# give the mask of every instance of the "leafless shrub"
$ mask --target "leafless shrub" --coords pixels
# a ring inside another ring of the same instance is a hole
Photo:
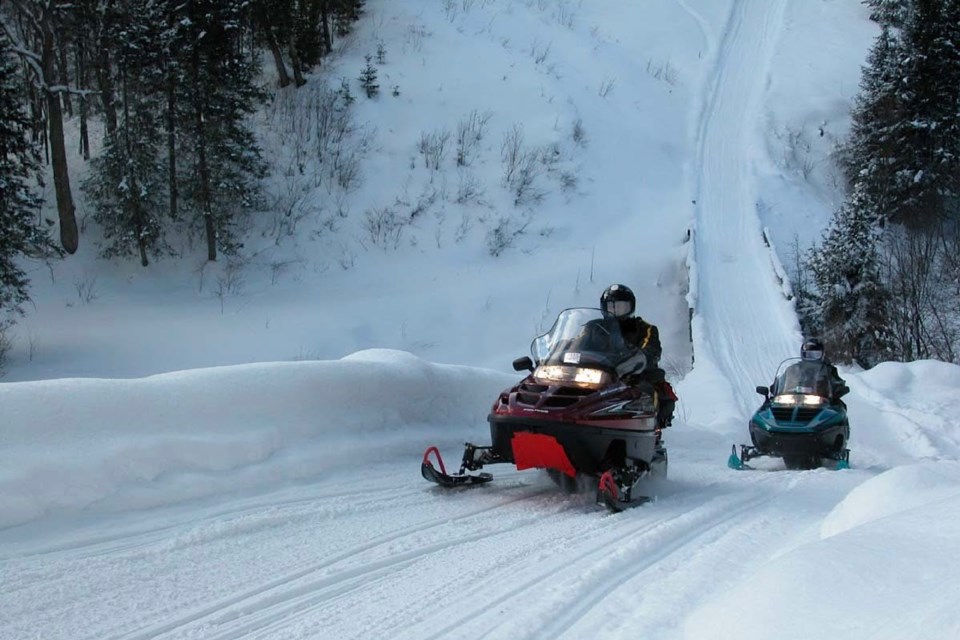
[[[86,273],[83,277],[74,280],[74,285],[80,302],[84,304],[88,304],[100,297],[96,289],[98,278],[97,274]]]
[[[783,158],[783,168],[800,176],[805,180],[809,180],[816,166],[815,162],[812,156],[812,145],[807,131],[802,127],[798,128],[786,127],[785,133],[780,137],[784,141]]]
[[[296,236],[299,224],[310,214],[311,210],[303,198],[306,188],[303,176],[284,176],[276,188],[268,191],[268,209],[273,216],[269,226],[262,235],[274,238],[275,243],[279,244],[283,238]]]
[[[582,119],[578,117],[573,123],[572,128],[571,136],[575,144],[581,147],[585,147],[587,143],[586,133],[583,124]]]
[[[567,3],[561,2],[557,8],[556,12],[554,13],[554,17],[558,23],[570,29],[574,29],[575,19],[575,12],[571,10]]]
[[[539,65],[545,62],[545,61],[549,55],[552,43],[548,43],[545,45],[539,42],[539,40],[534,40],[531,46],[530,55],[534,60],[535,64]]]
[[[616,83],[616,79],[609,76],[606,76],[602,81],[598,93],[600,97],[606,98],[613,89]]]
[[[245,283],[243,276],[243,261],[235,259],[228,259],[221,272],[217,277],[214,292],[214,296],[219,300],[221,313],[224,314],[225,302],[228,297],[242,294]]]
[[[646,69],[649,74],[656,79],[667,83],[672,86],[676,85],[678,78],[678,73],[675,67],[668,61],[662,63],[654,62],[651,58],[647,64]]]
[[[537,179],[543,171],[542,151],[538,149],[525,149],[523,131],[521,126],[516,125],[505,135],[501,150],[501,155],[504,165],[503,185],[513,194],[515,205],[527,204],[541,201],[546,194],[537,185]]]
[[[393,209],[386,207],[368,209],[364,216],[363,225],[372,244],[385,249],[396,249],[399,245],[404,228],[409,224],[409,220],[398,215]]]
[[[454,240],[457,244],[464,240],[472,228],[473,226],[473,219],[469,214],[464,213],[461,218],[460,223],[458,224],[454,234]]]
[[[438,170],[446,154],[446,145],[450,138],[450,132],[445,130],[437,130],[430,133],[422,132],[418,146],[418,150],[424,157],[426,168],[433,170]]]
[[[436,202],[440,196],[440,192],[436,189],[427,187],[424,191],[418,198],[416,204],[412,205],[398,198],[395,204],[410,207],[409,213],[406,217],[411,222],[426,213]]]
[[[562,191],[571,191],[576,189],[579,183],[579,178],[573,171],[562,171],[559,175],[559,180]]]
[[[493,114],[489,110],[481,114],[476,110],[472,110],[465,118],[458,123],[457,134],[457,166],[464,166],[469,165],[476,150],[485,133],[486,127]]]
[[[488,231],[486,238],[487,249],[491,256],[497,257],[506,250],[513,246],[516,238],[525,233],[530,221],[528,220],[520,222],[514,219],[506,217],[501,217],[495,227]]]
[[[282,275],[286,273],[292,266],[298,263],[298,261],[289,259],[287,260],[274,259],[276,260],[271,260],[269,264],[271,276],[271,284],[276,285]]]
[[[337,259],[338,263],[344,271],[348,270],[354,266],[356,261],[356,255],[345,243],[340,243],[340,252]]]
[[[904,361],[932,358],[956,363],[960,357],[960,320],[956,313],[960,300],[950,264],[960,247],[943,233],[943,229],[931,230],[907,230],[892,228],[887,232],[885,278],[891,295],[888,302],[889,328],[899,356]]]
[[[363,154],[356,147],[340,149],[334,156],[331,165],[331,174],[335,180],[335,184],[346,192],[351,192],[359,188],[362,182],[362,175],[361,162]]]
[[[473,174],[466,171],[460,171],[457,192],[455,199],[456,204],[478,203],[483,195],[483,191],[480,180]]]
[[[419,52],[422,50],[424,41],[429,35],[429,33],[424,25],[411,25],[407,30],[405,37],[406,46],[409,46],[412,51]],[[448,17],[452,22],[453,18]]]

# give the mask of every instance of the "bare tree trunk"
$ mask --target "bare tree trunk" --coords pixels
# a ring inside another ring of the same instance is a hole
[[[278,75],[278,83],[281,88],[287,87],[290,83],[290,78],[283,60],[280,48],[271,30],[269,28],[265,30],[267,42],[273,56]]]
[[[290,83],[290,78],[283,59],[281,50],[272,28],[264,14],[262,9],[257,10],[257,20],[261,28],[273,57],[278,75],[278,81],[281,88],[287,87]]]
[[[167,134],[169,197],[169,215],[171,220],[176,220],[178,213],[178,193],[176,139],[177,122],[176,113],[177,102],[176,97],[176,89],[177,79],[175,58],[171,46],[168,45],[166,62],[168,66],[166,76],[167,107],[166,122]],[[173,11],[168,14],[168,26],[172,33],[175,20]]]
[[[79,97],[80,132],[79,151],[84,160],[90,160],[89,130],[88,127],[88,108],[86,95],[82,94]],[[86,77],[84,41],[82,37],[77,39],[76,60],[76,76],[78,80],[78,86],[82,89],[86,89]]]
[[[289,44],[289,48],[291,60],[291,66],[293,71],[295,84],[298,88],[307,83],[302,74],[302,65],[296,43],[296,37],[293,29],[290,30]]]
[[[332,52],[332,43],[330,25],[328,2],[329,0],[321,0],[321,30],[323,46],[323,55],[326,55]]]
[[[114,91],[111,74],[111,66],[108,47],[104,35],[106,27],[101,16],[95,44],[97,51],[96,75],[104,113],[106,131],[108,136],[112,136],[117,131],[117,116],[114,101]]]
[[[56,38],[56,46],[59,57],[59,84],[64,87],[69,86],[69,77],[67,59],[67,48],[65,38],[61,32],[61,37]],[[69,93],[64,92],[61,97],[62,104],[66,112],[68,117],[73,117],[73,110],[72,101]]]
[[[60,234],[62,247],[72,255],[78,248],[78,231],[70,185],[64,137],[60,90],[56,85],[57,75],[55,29],[55,2],[50,0],[40,3],[28,3],[21,0],[12,0],[11,4],[18,9],[22,33],[24,24],[28,24],[35,45],[40,47],[39,53],[22,43],[17,43],[19,56],[35,78],[33,85],[38,89],[37,100],[45,105],[50,151],[58,213],[60,221]],[[16,41],[13,30],[4,18],[2,28],[11,41]],[[43,109],[37,109],[36,117]]]
[[[63,129],[63,119],[59,93],[49,90],[49,83],[46,88],[46,101],[55,190],[60,226],[60,237],[63,248],[70,254],[75,253],[78,247],[78,230],[70,185]],[[42,67],[45,83],[55,77],[55,58],[52,9],[49,4],[42,14],[39,26],[42,30]]]
[[[203,123],[204,118],[203,101],[201,97],[200,88],[197,87],[197,102],[195,108],[195,126],[198,149],[198,174],[200,179],[201,197],[201,204],[204,220],[208,253],[208,260],[213,261],[217,260],[216,228],[211,207],[211,201],[209,168],[207,164],[205,133]]]

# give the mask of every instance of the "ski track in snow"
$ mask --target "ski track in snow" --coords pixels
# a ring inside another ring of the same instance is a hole
[[[796,325],[795,313],[778,287],[757,213],[749,155],[762,147],[759,131],[763,93],[787,0],[740,0],[735,3],[717,55],[715,72],[708,88],[698,136],[699,174],[696,187],[696,246],[698,294],[694,316],[702,319],[702,336],[695,335],[695,352],[708,351],[731,383],[731,391],[745,416],[755,408],[754,385],[768,383],[781,360],[796,354],[801,340],[800,334],[783,335],[780,327]],[[743,348],[746,341],[752,342],[751,348]]]

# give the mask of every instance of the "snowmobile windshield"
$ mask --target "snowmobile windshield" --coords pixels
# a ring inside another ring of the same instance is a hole
[[[533,340],[531,350],[534,361],[539,365],[568,365],[615,370],[617,365],[632,356],[636,350],[628,346],[623,337],[617,319],[603,314],[600,309],[586,308],[573,308],[562,311],[549,331]]]
[[[823,398],[830,398],[832,394],[830,373],[828,367],[821,362],[806,360],[792,360],[782,363],[774,387],[776,394],[802,394],[819,396]]]

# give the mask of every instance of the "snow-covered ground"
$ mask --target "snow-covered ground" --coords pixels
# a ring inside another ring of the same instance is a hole
[[[380,85],[400,90],[356,103],[359,121],[376,124],[364,163],[365,183],[345,200],[352,214],[334,226],[324,225],[325,195],[305,188],[303,205],[312,211],[294,237],[268,238],[240,275],[162,263],[147,271],[97,262],[90,242],[65,264],[33,271],[35,305],[18,326],[9,371],[0,390],[0,638],[687,638],[960,638],[960,590],[953,576],[960,546],[960,367],[937,362],[887,363],[868,371],[850,371],[851,470],[785,471],[777,460],[758,461],[755,472],[733,472],[724,465],[732,443],[746,439],[746,420],[781,359],[795,355],[801,337],[782,274],[793,243],[815,240],[840,195],[827,155],[846,127],[846,113],[874,28],[857,0],[660,0],[649,2],[369,0],[368,17],[329,73],[353,78],[380,41],[387,52]],[[615,516],[593,503],[593,491],[562,495],[542,472],[492,468],[496,482],[466,491],[442,491],[419,478],[420,455],[432,443],[454,460],[465,441],[487,440],[486,414],[498,391],[517,378],[508,365],[563,307],[594,304],[605,284],[624,281],[638,293],[640,313],[661,325],[667,369],[682,396],[669,434],[670,476],[650,487],[654,502]],[[561,160],[537,179],[545,197],[517,206],[501,183],[500,141],[519,123],[530,145],[555,144]],[[427,169],[416,149],[423,131],[450,130],[471,110],[490,114],[487,132],[469,168]],[[420,202],[427,212],[386,248],[372,244],[361,223],[365,210]],[[530,223],[500,257],[489,256],[485,240],[502,216]],[[465,171],[485,195],[457,202]],[[573,140],[576,121],[587,137]]]

